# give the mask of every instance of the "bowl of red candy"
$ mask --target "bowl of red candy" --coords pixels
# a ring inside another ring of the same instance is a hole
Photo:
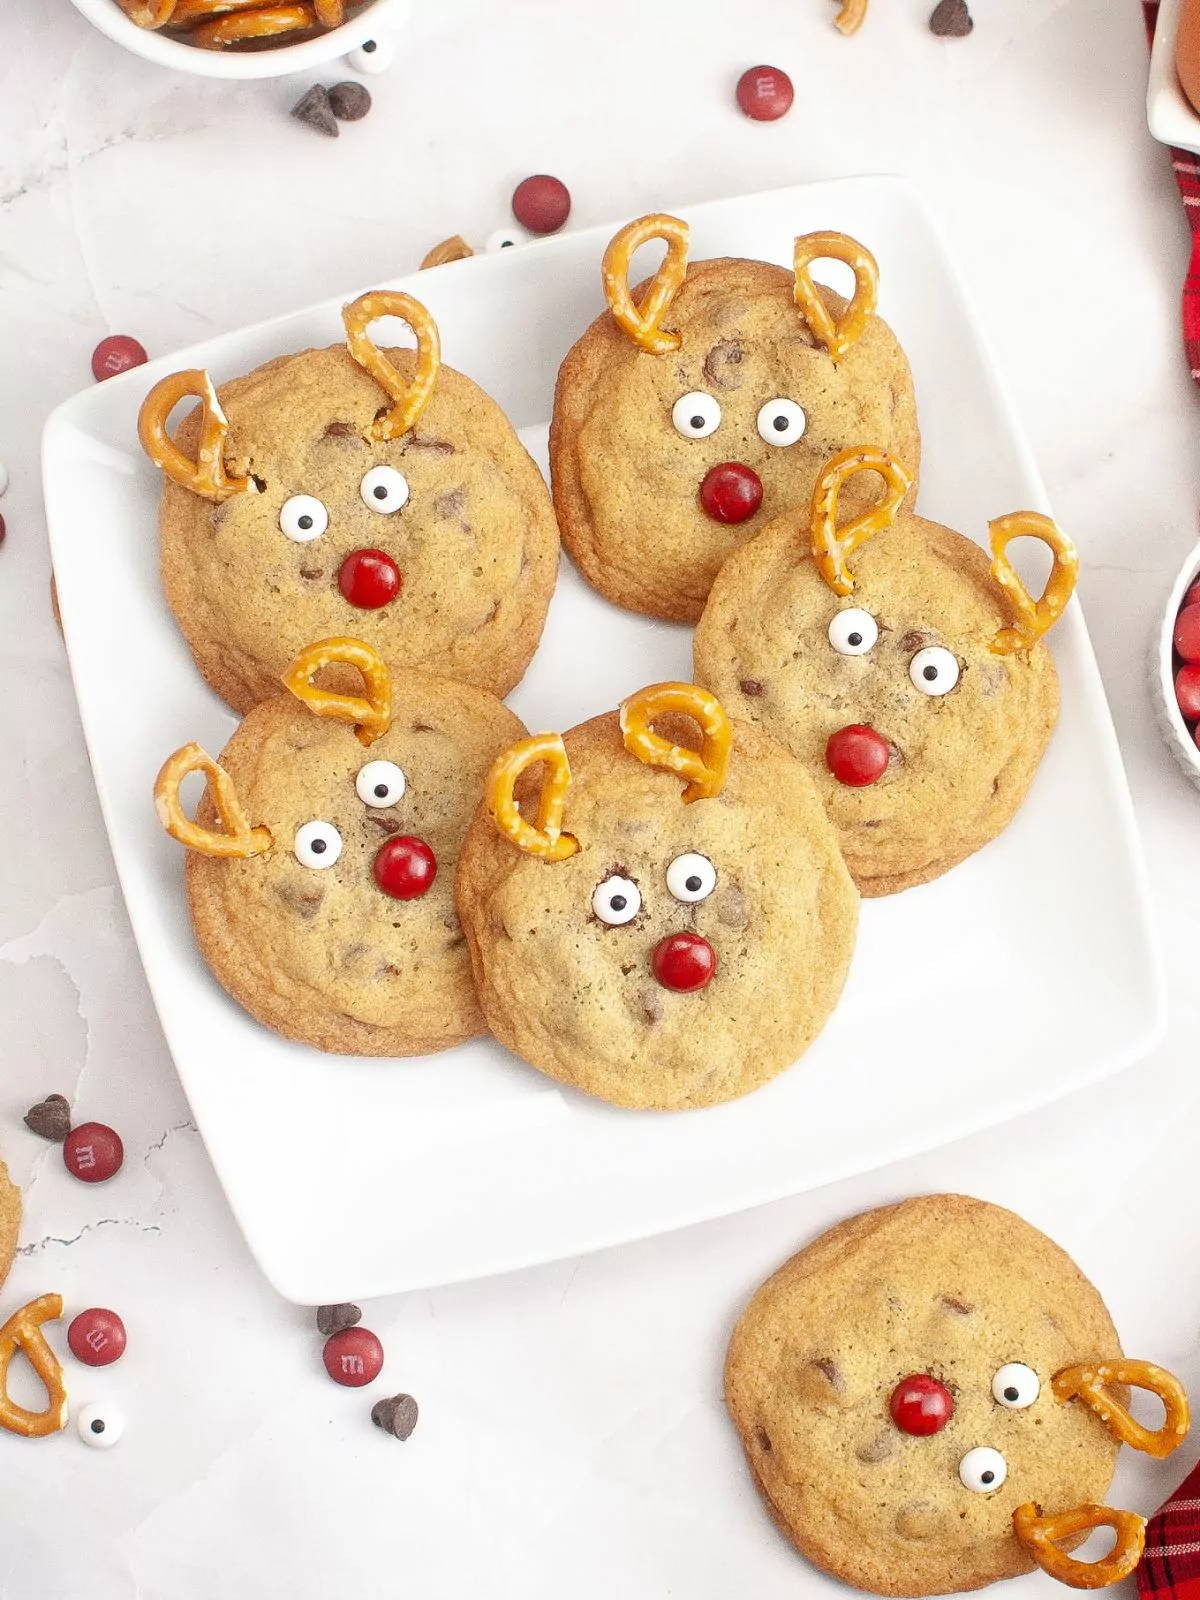
[[[1173,586],[1152,664],[1152,682],[1156,694],[1159,723],[1178,762],[1193,782],[1200,786],[1200,544],[1190,552]]]

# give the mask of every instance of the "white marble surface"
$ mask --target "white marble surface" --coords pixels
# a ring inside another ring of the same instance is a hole
[[[297,83],[233,86],[173,77],[119,53],[60,0],[0,10],[0,455],[12,472],[0,560],[0,839],[0,1146],[27,1198],[23,1246],[0,1309],[56,1288],[72,1307],[112,1304],[130,1325],[131,1354],[106,1372],[71,1367],[73,1399],[112,1398],[129,1418],[119,1449],[93,1454],[71,1434],[33,1444],[0,1434],[0,1600],[200,1600],[214,1594],[488,1597],[777,1597],[827,1591],[770,1529],[749,1486],[718,1398],[722,1347],[736,1309],[755,1282],[801,1240],[861,1206],[915,1192],[954,1187],[1014,1206],[1065,1244],[1103,1288],[1128,1346],[1200,1381],[1200,1214],[1196,1202],[1200,803],[1158,741],[1144,690],[1144,650],[1172,575],[1196,534],[1198,403],[1180,352],[1177,306],[1189,241],[1166,155],[1144,131],[1145,49],[1137,0],[976,0],[973,38],[943,44],[924,28],[931,0],[876,0],[870,27],[854,42],[831,30],[832,0],[607,0],[607,4],[425,0],[368,120],[329,143],[287,119]],[[1082,590],[1141,820],[1168,968],[1172,1021],[1162,1049],[1104,1089],[964,1143],[797,1200],[605,1255],[366,1308],[389,1353],[385,1377],[364,1395],[327,1383],[309,1313],[280,1302],[258,1276],[233,1226],[167,1058],[114,882],[63,655],[47,604],[48,562],[37,472],[39,428],[51,407],[90,380],[89,351],[106,332],[133,332],[154,354],[412,266],[432,242],[458,230],[477,242],[506,220],[511,185],[530,170],[554,170],[572,187],[576,224],[787,182],[872,170],[906,171],[933,200],[989,330],[1058,511],[1084,553]],[[53,1089],[124,1133],[127,1167],[105,1188],[81,1187],[19,1122],[26,1105]],[[753,126],[731,109],[736,73],[762,59],[794,73],[798,104],[782,124]],[[1172,1464],[1122,1463],[1116,1502],[1148,1512],[1198,1456],[1195,1441]],[[400,1388],[419,1396],[422,1423],[404,1447],[369,1427],[369,1400]],[[1039,1575],[1021,1593],[1054,1593]]]

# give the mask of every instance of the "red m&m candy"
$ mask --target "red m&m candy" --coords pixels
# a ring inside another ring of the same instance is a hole
[[[896,1388],[891,1396],[890,1410],[897,1427],[908,1434],[921,1437],[930,1436],[940,1431],[953,1416],[954,1402],[949,1390],[938,1380],[926,1374],[917,1374],[904,1379]]]
[[[96,381],[101,381],[146,363],[148,359],[147,352],[138,341],[128,336],[116,335],[103,339],[92,354],[92,370]]]
[[[1200,663],[1200,604],[1192,602],[1186,605],[1180,612],[1176,620],[1173,638],[1174,648],[1183,661],[1190,663]]]
[[[793,104],[794,90],[789,76],[780,69],[766,65],[759,65],[744,72],[738,82],[736,94],[739,107],[746,116],[754,120],[776,120],[786,114]]]
[[[96,1367],[108,1365],[119,1359],[125,1351],[127,1338],[123,1320],[114,1312],[105,1308],[91,1308],[78,1314],[69,1325],[67,1335],[69,1347],[77,1359],[85,1365]]]
[[[63,1143],[63,1159],[68,1171],[83,1182],[94,1183],[107,1181],[120,1170],[124,1157],[123,1144],[119,1136],[111,1127],[95,1122],[86,1122],[70,1130]]]
[[[339,571],[339,587],[344,597],[353,605],[361,609],[378,609],[390,602],[401,589],[401,575],[393,560],[383,551],[376,549],[362,549],[353,552],[345,558]]]
[[[571,202],[569,191],[558,178],[540,173],[525,179],[517,187],[513,194],[511,203],[514,216],[520,224],[534,234],[549,234],[562,227],[570,214]]]
[[[737,462],[728,462],[712,467],[702,481],[699,493],[703,509],[714,520],[724,524],[738,524],[753,516],[763,501],[763,487],[758,475],[749,467]]]
[[[864,725],[850,725],[835,732],[828,741],[826,751],[827,766],[837,780],[846,786],[861,787],[876,782],[886,772],[890,758],[889,744],[874,730]]]
[[[657,980],[663,987],[679,992],[692,992],[706,987],[714,975],[716,968],[716,955],[708,941],[698,935],[683,933],[663,939],[656,948],[652,957],[652,969]]]
[[[329,1376],[336,1382],[344,1386],[359,1387],[367,1385],[379,1375],[384,1361],[383,1347],[376,1335],[361,1326],[354,1326],[336,1333],[327,1340],[323,1348],[323,1360]]]
[[[436,877],[437,864],[434,852],[423,840],[409,835],[387,840],[376,856],[373,870],[376,883],[387,895],[400,900],[408,900],[421,897],[430,889]]]
[[[1184,717],[1191,722],[1200,718],[1200,665],[1188,664],[1180,669],[1175,680],[1175,691],[1178,705]]]

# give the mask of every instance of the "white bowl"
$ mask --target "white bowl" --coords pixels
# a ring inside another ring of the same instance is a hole
[[[1189,552],[1173,585],[1158,635],[1153,643],[1150,666],[1150,682],[1157,720],[1166,741],[1186,775],[1200,788],[1200,750],[1181,713],[1174,693],[1173,640],[1175,622],[1185,595],[1193,582],[1200,577],[1200,543]]]
[[[409,0],[376,0],[363,12],[340,27],[300,43],[247,52],[207,50],[135,25],[115,0],[71,0],[77,10],[101,32],[136,55],[165,67],[196,75],[231,80],[274,78],[309,70],[350,53],[368,39],[394,32],[408,16]]]
[[[1162,143],[1200,154],[1200,118],[1184,95],[1175,65],[1176,46],[1182,9],[1182,0],[1162,0],[1158,15],[1151,58],[1147,97],[1147,117],[1151,134]]]

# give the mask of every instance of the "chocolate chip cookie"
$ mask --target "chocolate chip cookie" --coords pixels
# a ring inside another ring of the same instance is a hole
[[[5,1164],[0,1160],[0,1287],[4,1283],[12,1264],[16,1251],[22,1212],[20,1192],[12,1182]]]

